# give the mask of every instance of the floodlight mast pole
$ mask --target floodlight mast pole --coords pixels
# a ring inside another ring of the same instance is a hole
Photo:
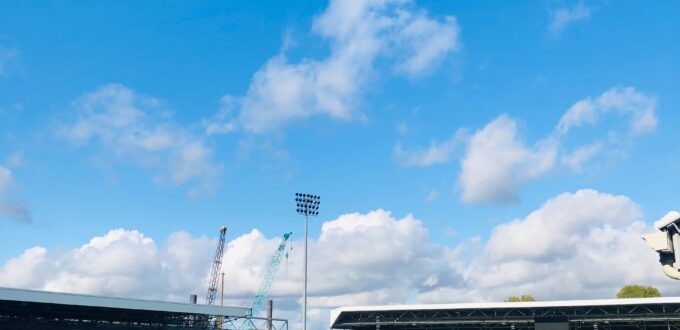
[[[307,255],[308,247],[308,216],[317,216],[320,203],[320,196],[300,193],[295,193],[297,208],[297,213],[303,215],[305,219],[304,232],[305,230],[304,255],[304,261],[303,308],[303,330],[306,330],[307,302],[307,279],[308,259]]]
[[[307,285],[308,267],[307,263],[308,257],[307,255],[308,251],[308,217],[309,216],[305,215],[305,224],[304,229],[305,233],[304,254],[304,280],[303,303],[303,330],[306,330],[307,302]]]

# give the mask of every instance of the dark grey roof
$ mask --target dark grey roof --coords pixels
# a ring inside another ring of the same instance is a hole
[[[655,329],[680,328],[680,297],[664,297],[658,298],[588,300],[529,302],[434,304],[371,306],[342,307],[331,311],[330,328],[335,329],[353,329],[362,330],[375,329],[379,325],[381,330],[442,329],[458,328],[472,329],[533,329],[535,323],[556,320],[567,322],[577,328],[597,329],[596,324],[606,325],[606,329],[622,329],[626,328]]]
[[[119,309],[141,311],[149,311],[165,313],[196,314],[217,316],[242,317],[249,316],[251,312],[250,308],[205,305],[185,303],[133,299],[76,294],[50,292],[20,289],[4,288],[0,287],[0,301],[42,304],[67,305],[73,307],[101,308],[106,309]]]

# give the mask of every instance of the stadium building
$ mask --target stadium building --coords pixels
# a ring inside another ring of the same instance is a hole
[[[270,320],[251,317],[251,308],[218,306],[143,300],[48,292],[18,289],[0,288],[0,330],[47,330],[130,329],[170,329],[174,330],[205,329],[236,329],[240,328],[255,329],[288,330],[287,320],[277,319]]]
[[[584,329],[602,330],[609,329],[680,329],[680,297],[656,298],[564,301],[448,304],[379,306],[359,307],[344,307],[333,310],[331,314],[330,328],[362,330],[374,329],[387,330],[426,329],[436,330],[441,329],[524,329],[551,330]]]

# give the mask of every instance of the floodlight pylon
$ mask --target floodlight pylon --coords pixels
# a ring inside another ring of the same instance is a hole
[[[304,237],[305,237],[304,244],[304,281],[303,300],[303,330],[306,330],[307,308],[307,273],[308,265],[307,267],[308,233],[308,216],[318,216],[319,213],[320,197],[321,196],[303,193],[296,193],[295,196],[296,205],[297,209],[296,208],[297,213],[303,215],[305,220]]]

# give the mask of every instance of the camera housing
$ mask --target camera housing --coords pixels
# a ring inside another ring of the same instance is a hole
[[[672,211],[667,213],[664,217],[655,222],[655,227],[660,231],[641,236],[659,255],[659,261],[665,274],[673,279],[680,280],[680,212]]]

